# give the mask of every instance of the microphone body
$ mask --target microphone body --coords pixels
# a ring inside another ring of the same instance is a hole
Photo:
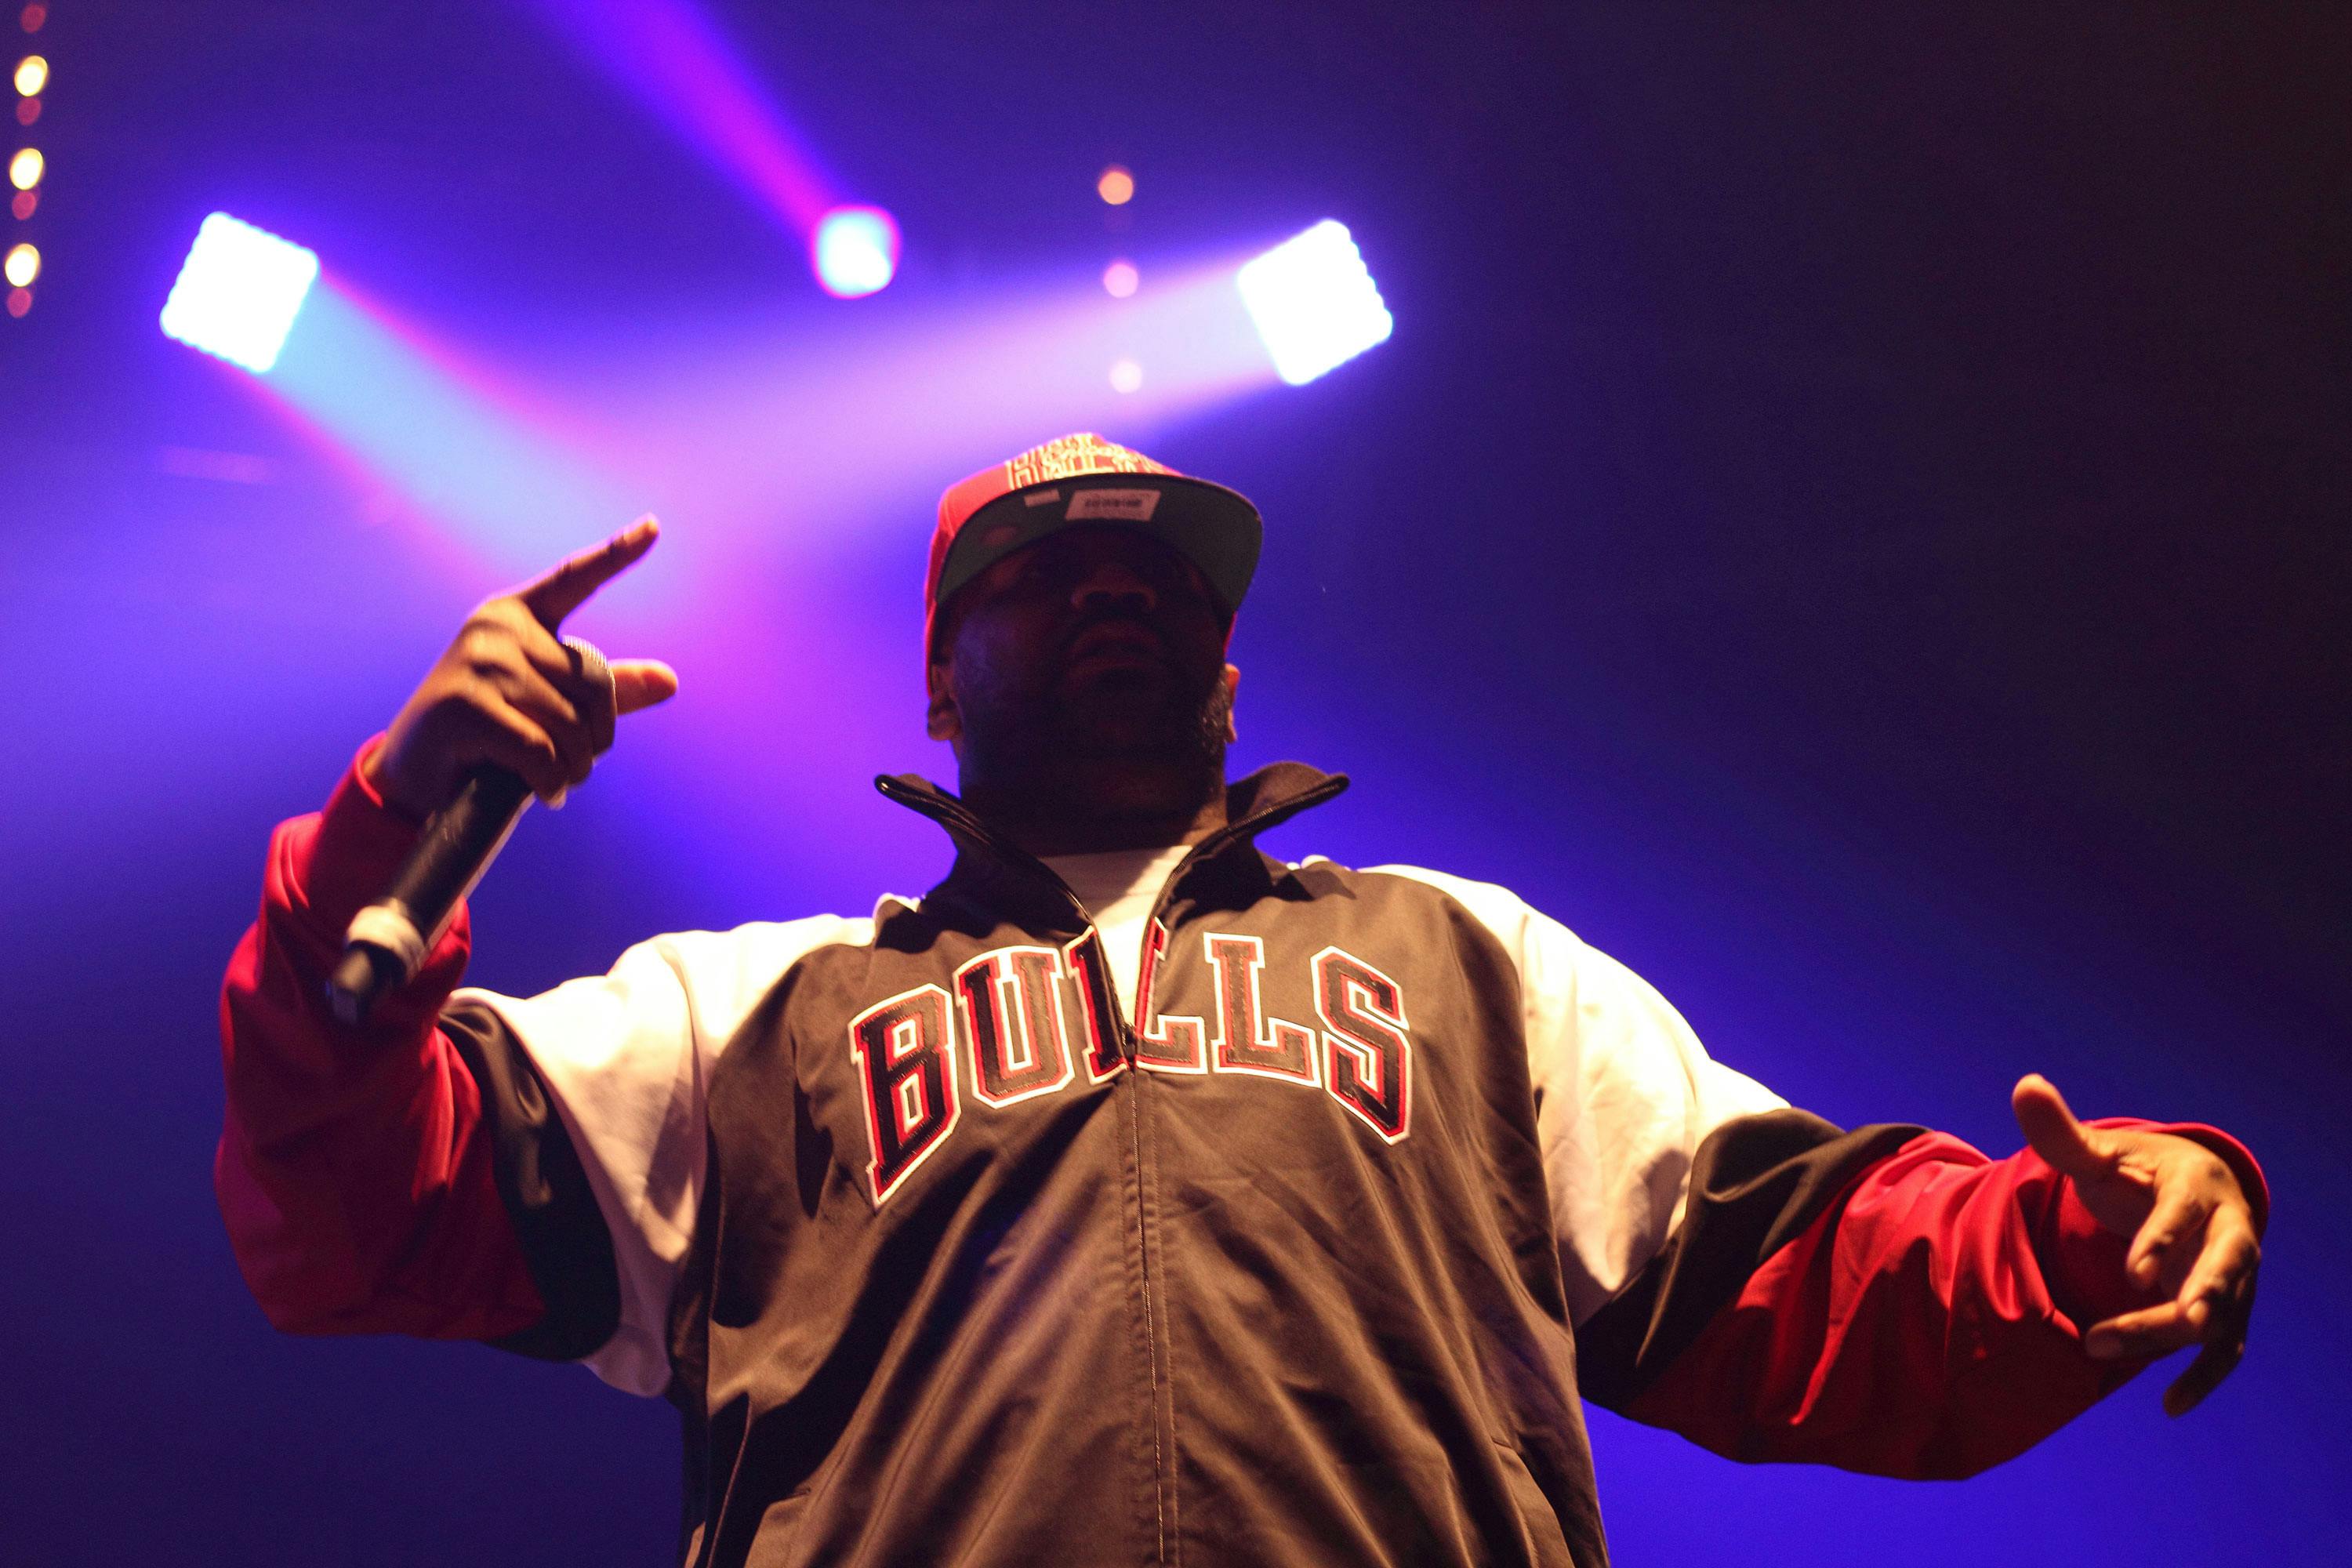
[[[413,980],[447,926],[458,904],[477,884],[533,798],[530,786],[511,770],[487,764],[473,771],[451,803],[435,814],[383,897],[358,912],[348,928],[344,953],[328,983],[329,1004],[339,1022],[354,1026],[364,1021],[377,997]]]

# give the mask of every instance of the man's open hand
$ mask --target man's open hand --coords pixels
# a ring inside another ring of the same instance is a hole
[[[364,763],[370,780],[387,801],[421,818],[446,805],[472,768],[488,762],[518,773],[542,800],[552,801],[587,779],[595,757],[612,743],[615,717],[663,701],[677,690],[677,677],[666,664],[644,659],[611,659],[609,683],[588,676],[556,636],[562,621],[603,585],[646,554],[658,536],[658,523],[648,515],[601,544],[564,560],[544,575],[478,606],[396,716],[384,739]]]
[[[2104,1359],[2151,1357],[2199,1342],[2203,1350],[2165,1393],[2165,1410],[2176,1416],[2195,1406],[2242,1358],[2261,1251],[2251,1205],[2229,1164],[2204,1144],[2184,1137],[2142,1130],[2087,1127],[2076,1120],[2055,1087],[2038,1075],[2028,1075],[2012,1090],[2013,1110],[2030,1144],[2047,1163],[2072,1181],[2086,1207],[2109,1231],[2133,1237],[2125,1265],[2134,1284],[2164,1293],[2166,1300],[2093,1325],[2084,1337],[2089,1354]]]

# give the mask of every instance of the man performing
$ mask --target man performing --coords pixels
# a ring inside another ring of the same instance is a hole
[[[2210,1128],[2077,1122],[2051,1084],[2029,1076],[2012,1096],[2029,1148],[2002,1162],[1917,1126],[1836,1129],[1708,1058],[1677,1013],[1643,982],[1506,890],[1421,869],[1274,859],[1254,840],[1345,786],[1297,763],[1224,781],[1237,673],[1224,653],[1260,548],[1251,503],[1093,436],[1070,436],[961,481],[942,497],[925,592],[929,733],[955,748],[958,794],[900,774],[880,790],[947,830],[954,866],[919,901],[642,943],[610,971],[527,1000],[457,988],[468,952],[461,916],[417,976],[355,1030],[335,1023],[321,993],[351,921],[472,768],[502,764],[547,798],[583,784],[615,719],[677,689],[665,666],[621,659],[592,679],[555,637],[562,619],[654,544],[649,521],[481,608],[319,814],[278,829],[259,920],[236,953],[224,998],[228,1107],[216,1187],[245,1277],[278,1328],[474,1339],[562,1360],[680,1409],[687,1451],[685,1562],[698,1564],[1599,1564],[1607,1561],[1579,1395],[1739,1458],[1806,1460],[1901,1477],[1960,1477],[2013,1457],[2168,1351],[2202,1346],[2166,1397],[2177,1414],[2207,1394],[2242,1355],[2267,1198],[2251,1155]]]

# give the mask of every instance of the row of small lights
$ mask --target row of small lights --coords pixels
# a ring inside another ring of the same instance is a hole
[[[32,287],[42,270],[40,250],[27,240],[11,243],[0,261],[0,270],[9,287],[5,304],[9,317],[23,318],[33,303]],[[46,173],[46,161],[38,147],[25,145],[15,152],[8,163],[9,183],[13,189],[10,209],[16,224],[31,220],[39,205],[41,185]],[[38,53],[27,53],[16,61],[12,80],[17,98],[15,116],[20,127],[30,128],[40,117],[43,93],[48,85],[49,70],[47,59]],[[47,21],[47,6],[37,1],[23,6],[17,18],[21,31],[27,36],[37,34]]]
[[[1122,165],[1113,164],[1106,167],[1097,180],[1096,190],[1101,201],[1115,211],[1124,207],[1134,198],[1136,184],[1132,173]],[[1110,261],[1101,276],[1103,289],[1115,299],[1133,298],[1139,286],[1139,271],[1131,260],[1119,257]],[[1141,365],[1131,357],[1120,357],[1110,365],[1108,377],[1114,391],[1129,395],[1141,389],[1143,375]],[[1109,226],[1118,229],[1126,225],[1114,221]]]

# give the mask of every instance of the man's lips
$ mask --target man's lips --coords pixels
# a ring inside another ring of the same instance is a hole
[[[1098,623],[1084,629],[1072,640],[1066,658],[1067,663],[1099,662],[1165,664],[1169,657],[1165,644],[1154,631],[1136,622],[1119,621]]]

